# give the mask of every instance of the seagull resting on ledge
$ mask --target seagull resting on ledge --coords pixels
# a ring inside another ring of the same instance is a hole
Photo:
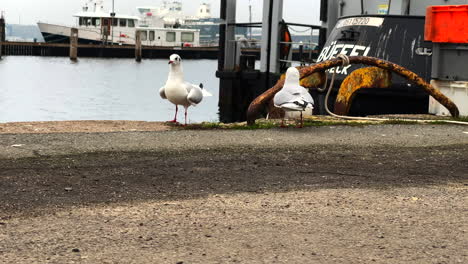
[[[296,111],[300,111],[301,124],[300,127],[303,127],[303,119],[302,112],[309,108],[309,109],[313,109],[314,101],[312,97],[308,91],[304,87],[300,86],[299,81],[300,74],[298,70],[294,67],[289,67],[286,73],[285,82],[283,87],[280,91],[275,94],[273,102],[275,107],[282,108],[285,112]],[[281,127],[284,127],[284,118],[282,121]]]

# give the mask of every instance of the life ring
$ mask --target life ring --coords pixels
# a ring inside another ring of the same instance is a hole
[[[280,32],[280,38],[282,43],[280,43],[280,59],[283,60],[288,60],[289,58],[290,51],[292,46],[291,43],[286,44],[285,42],[292,42],[292,38],[289,30],[287,25],[284,20],[282,20]],[[288,67],[289,63],[282,61],[284,62],[280,62],[280,72],[282,73],[286,71]]]

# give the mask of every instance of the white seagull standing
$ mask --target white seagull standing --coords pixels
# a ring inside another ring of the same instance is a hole
[[[294,67],[289,67],[286,73],[285,82],[283,87],[280,91],[275,94],[274,99],[274,103],[275,107],[282,108],[285,112],[294,111],[301,111],[301,128],[303,125],[303,119],[302,112],[308,108],[313,109],[314,101],[312,97],[308,91],[304,87],[300,86],[299,80],[300,76],[299,71]],[[284,127],[284,120],[283,118],[281,126]]]
[[[170,66],[168,78],[165,86],[161,87],[159,91],[161,97],[168,100],[172,103],[176,105],[176,111],[174,119],[170,122],[177,122],[178,105],[184,106],[185,110],[185,125],[187,125],[187,111],[189,106],[195,106],[202,101],[204,96],[213,96],[204,89],[202,84],[198,85],[195,85],[184,81],[183,72],[181,64],[181,58],[178,54],[174,54],[170,56],[169,63]]]

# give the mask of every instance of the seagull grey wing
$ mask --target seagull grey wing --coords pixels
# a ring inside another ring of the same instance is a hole
[[[165,86],[164,86],[159,89],[159,93],[161,97],[161,98],[166,99],[167,99],[166,95],[165,94]]]
[[[303,91],[296,88],[290,89],[295,91],[294,93],[290,93],[290,90],[282,90],[274,96],[274,103],[275,107],[282,108],[289,111],[303,111],[307,108],[313,108],[313,100],[309,93],[304,88],[300,87],[305,90]]]
[[[187,100],[194,106],[200,103],[203,99],[203,93],[201,88],[195,85],[188,83],[184,83],[186,84],[186,88],[188,93]]]
[[[302,94],[301,93],[301,97],[304,101],[313,105],[315,104],[313,98],[309,92],[304,88],[304,90]]]
[[[299,100],[312,105],[314,104],[314,101],[307,89],[299,85],[294,85],[286,87],[285,93],[286,91],[288,92],[295,96],[295,100]]]
[[[282,90],[275,94],[274,99],[274,105],[277,107],[281,107],[282,104],[294,102],[298,97],[292,94]]]

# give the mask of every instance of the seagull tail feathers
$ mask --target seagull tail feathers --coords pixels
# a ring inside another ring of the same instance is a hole
[[[202,89],[202,92],[204,97],[208,97],[213,96],[210,92],[206,91],[206,89]]]

